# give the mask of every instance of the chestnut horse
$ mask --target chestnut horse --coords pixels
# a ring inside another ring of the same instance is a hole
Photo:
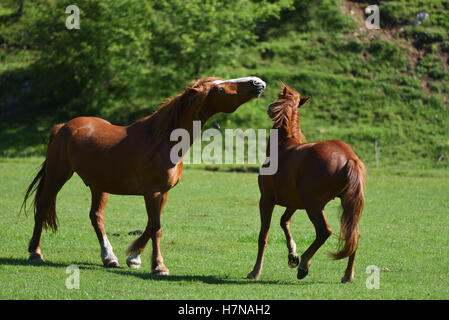
[[[30,260],[43,260],[40,241],[42,228],[57,231],[57,220],[55,208],[56,196],[64,184],[76,172],[90,189],[92,197],[90,219],[100,244],[102,261],[105,266],[112,267],[120,266],[106,235],[104,227],[104,210],[108,197],[108,193],[124,195],[140,195],[144,196],[149,221],[143,234],[130,245],[127,251],[127,265],[132,268],[139,268],[141,264],[140,256],[151,237],[153,246],[151,262],[152,273],[166,276],[170,272],[164,264],[160,249],[161,231],[160,216],[167,199],[168,191],[177,184],[181,177],[183,165],[183,154],[174,163],[170,155],[170,150],[176,142],[171,141],[170,134],[175,129],[186,129],[192,138],[193,121],[197,120],[201,121],[201,126],[213,115],[220,112],[229,113],[234,112],[239,106],[260,95],[267,85],[257,76],[227,80],[216,78],[206,78],[200,79],[188,86],[183,93],[169,100],[154,113],[128,126],[116,126],[103,119],[92,117],[78,117],[66,123],[54,126],[51,132],[46,158],[39,172],[27,189],[23,205],[35,190],[34,213],[35,221],[34,230],[29,246]],[[194,142],[191,137],[188,146]]]
[[[259,175],[258,182],[261,195],[259,204],[260,210],[261,224],[258,242],[258,257],[252,272],[248,274],[248,278],[258,279],[262,271],[263,258],[273,211],[275,205],[287,207],[281,218],[280,224],[286,236],[288,252],[288,265],[292,268],[298,266],[297,278],[301,279],[307,276],[312,257],[332,233],[324,215],[324,208],[327,203],[336,197],[341,199],[342,208],[340,236],[339,240],[340,250],[330,255],[335,259],[349,258],[348,264],[341,282],[352,282],[354,278],[354,261],[359,239],[358,223],[364,204],[364,188],[366,172],[363,163],[346,143],[336,140],[310,143],[306,143],[299,125],[299,108],[310,99],[300,97],[299,93],[284,85],[283,91],[279,95],[278,100],[271,104],[268,109],[268,114],[274,123],[273,129],[278,129],[278,171],[272,175]],[[297,209],[305,209],[315,228],[316,238],[306,251],[302,254],[300,262],[296,250],[296,246],[290,231],[290,225],[291,217]]]

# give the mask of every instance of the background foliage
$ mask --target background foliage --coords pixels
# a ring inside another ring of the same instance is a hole
[[[170,1],[108,0],[83,0],[76,3],[80,8],[81,26],[80,30],[67,30],[65,8],[74,1],[26,0],[21,14],[17,1],[4,0],[0,6],[0,150],[3,156],[43,155],[50,125],[82,115],[100,116],[116,124],[129,124],[139,117],[149,114],[166,98],[180,92],[187,83],[196,77],[215,76],[226,78],[256,75],[267,81],[268,87],[263,97],[246,105],[233,114],[215,116],[222,128],[270,128],[270,122],[265,112],[267,106],[278,95],[280,79],[313,100],[302,110],[301,125],[309,141],[341,139],[352,145],[365,162],[374,163],[374,143],[378,142],[381,166],[424,167],[449,166],[449,85],[448,66],[449,52],[448,21],[449,1],[379,1],[382,30],[372,31],[364,29],[364,8],[369,4],[362,1],[316,0],[308,1],[290,0]],[[422,25],[414,27],[410,24],[420,11],[429,12],[429,18]]]

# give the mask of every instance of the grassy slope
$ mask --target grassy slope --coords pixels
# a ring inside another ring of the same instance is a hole
[[[65,185],[58,197],[57,208],[60,224],[59,233],[43,233],[42,248],[46,262],[42,265],[32,265],[27,260],[27,244],[32,231],[33,218],[17,215],[25,189],[42,159],[30,158],[19,160],[0,160],[0,205],[0,236],[1,240],[0,261],[0,299],[301,299],[447,299],[449,295],[447,284],[449,276],[445,255],[448,245],[449,219],[447,213],[449,206],[447,195],[449,176],[445,170],[432,170],[416,173],[397,171],[393,172],[371,169],[366,190],[367,201],[360,225],[361,239],[356,264],[356,282],[343,286],[339,281],[347,261],[330,261],[324,252],[336,249],[337,237],[333,235],[313,259],[309,276],[300,282],[296,278],[296,271],[288,268],[285,240],[278,222],[283,210],[278,206],[274,213],[261,281],[250,281],[245,278],[255,262],[259,221],[257,209],[258,193],[255,174],[241,173],[207,172],[203,170],[187,169],[180,184],[171,192],[162,219],[163,235],[161,248],[172,276],[154,279],[149,273],[150,245],[145,249],[141,271],[126,268],[124,251],[133,238],[128,232],[143,228],[147,222],[143,200],[139,197],[111,196],[106,209],[106,228],[122,269],[104,269],[101,264],[99,246],[88,216],[91,194],[76,175]],[[300,253],[313,241],[314,231],[304,212],[298,211],[293,218],[292,231]],[[381,268],[380,290],[368,290],[365,286],[367,275],[364,270],[372,264]],[[76,265],[81,269],[80,290],[68,290],[65,286],[68,265]],[[326,216],[335,234],[338,234],[337,202],[331,202],[326,210]]]
[[[449,158],[449,84],[447,54],[441,50],[448,40],[447,34],[448,26],[435,17],[437,11],[439,18],[448,12],[441,3],[435,5],[439,10],[430,10],[432,21],[425,26],[413,29],[405,21],[411,21],[416,13],[429,7],[420,5],[415,1],[408,4],[402,20],[397,21],[390,3],[382,2],[380,7],[382,31],[366,31],[360,18],[351,17],[346,9],[338,4],[344,1],[322,1],[320,5],[311,6],[310,13],[287,18],[289,22],[277,29],[269,31],[265,41],[255,51],[264,52],[261,60],[253,51],[242,59],[243,68],[234,71],[231,75],[244,73],[248,69],[264,78],[271,84],[265,98],[254,103],[262,112],[274,98],[280,87],[275,83],[281,80],[300,91],[304,96],[312,96],[311,102],[302,109],[301,125],[309,141],[314,141],[337,138],[347,141],[367,163],[374,163],[374,144],[377,139],[381,150],[381,165],[398,165],[404,167],[447,166]],[[420,39],[435,31],[441,36],[425,44],[418,50],[414,45],[414,37]],[[248,110],[242,110],[234,116],[241,126],[248,116],[251,121],[256,116]],[[265,123],[265,113],[261,112],[255,123]],[[386,21],[391,21],[394,26],[382,25]],[[351,2],[352,6],[359,9],[364,7]],[[330,16],[336,16],[335,21],[330,20]]]

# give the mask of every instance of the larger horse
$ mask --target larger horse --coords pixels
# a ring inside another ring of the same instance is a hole
[[[42,260],[41,245],[41,233],[43,228],[57,231],[57,220],[55,206],[56,197],[61,188],[72,176],[75,171],[90,189],[92,197],[90,219],[100,244],[102,261],[105,266],[112,267],[120,266],[107,237],[104,227],[104,210],[108,197],[108,193],[124,195],[140,195],[144,196],[148,218],[148,222],[143,234],[130,245],[127,251],[127,265],[132,268],[139,268],[141,264],[140,256],[151,237],[153,248],[151,262],[152,273],[160,275],[168,275],[169,271],[165,265],[160,249],[161,231],[160,218],[162,210],[167,200],[169,190],[177,184],[181,177],[183,165],[182,155],[177,161],[173,161],[170,152],[175,142],[170,139],[171,132],[176,129],[185,129],[192,137],[193,121],[201,121],[201,126],[213,115],[220,112],[229,113],[234,112],[239,106],[260,95],[266,86],[265,82],[255,76],[228,80],[217,78],[202,78],[186,87],[183,93],[169,100],[151,115],[143,118],[128,126],[116,126],[103,119],[92,117],[78,117],[66,123],[54,126],[51,131],[46,158],[40,170],[28,188],[23,203],[26,211],[26,201],[35,190],[34,207],[35,226],[28,250],[31,260]],[[193,141],[191,137],[189,142],[191,147]]]
[[[285,85],[277,100],[268,107],[268,114],[274,123],[273,128],[278,130],[278,146],[277,150],[278,164],[278,171],[272,175],[259,175],[258,182],[261,195],[259,201],[261,224],[258,242],[258,253],[256,262],[252,272],[248,274],[248,278],[260,278],[263,260],[273,209],[275,205],[286,207],[280,223],[286,237],[288,252],[288,265],[293,268],[298,266],[298,279],[304,278],[308,273],[312,257],[332,233],[324,215],[324,208],[327,203],[336,197],[340,197],[343,210],[341,217],[340,244],[340,251],[330,254],[335,260],[349,257],[348,264],[341,282],[352,282],[354,278],[354,263],[359,237],[358,223],[364,204],[365,166],[348,145],[340,140],[306,143],[305,138],[300,129],[299,122],[299,108],[310,99],[300,97],[299,93]],[[297,209],[305,209],[315,228],[316,238],[306,251],[302,254],[300,262],[296,250],[296,246],[290,231],[290,225],[291,217]],[[271,153],[270,158],[277,156]]]

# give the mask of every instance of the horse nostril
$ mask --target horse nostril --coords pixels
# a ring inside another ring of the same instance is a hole
[[[253,80],[252,83],[257,89],[265,89],[265,84],[263,82],[255,80]]]

